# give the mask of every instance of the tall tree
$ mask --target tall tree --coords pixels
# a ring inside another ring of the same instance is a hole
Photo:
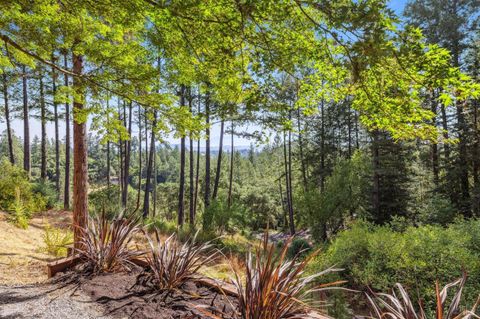
[[[205,107],[206,129],[206,133],[205,146],[206,144],[205,153],[205,182],[204,201],[204,205],[207,210],[210,205],[210,177],[211,179],[210,162],[211,159],[210,154],[210,111],[210,93],[208,90],[205,97]]]
[[[7,75],[5,71],[4,70],[2,75],[3,83],[3,88],[4,108],[4,112],[6,124],[8,145],[9,159],[12,165],[16,164],[15,163],[15,160],[13,148],[12,132],[11,128],[10,117],[9,100],[8,87],[8,82]]]
[[[56,84],[57,77],[56,72],[54,66],[51,69],[52,86],[53,106],[54,114],[55,146],[55,186],[57,194],[57,201],[60,196],[60,151],[59,128],[59,123],[58,104],[56,100],[57,85]],[[52,61],[56,61],[54,54],[52,54]]]
[[[23,167],[26,172],[30,175],[30,140],[29,117],[28,93],[27,72],[24,64],[22,67],[22,77],[23,99],[23,114],[24,134],[23,139],[24,137],[24,142],[23,146],[24,150],[24,158]]]
[[[185,136],[186,135],[182,134],[180,144],[180,172],[179,183],[178,206],[178,224],[181,228],[183,226],[185,217],[185,206],[184,202],[185,184]],[[181,85],[180,94],[180,107],[185,107],[185,99],[186,89],[184,85]]]
[[[216,173],[215,177],[213,193],[212,198],[215,200],[217,196],[218,192],[220,178],[221,172],[221,168],[223,152],[223,146],[224,130],[224,126],[225,122],[223,118],[221,121],[220,131],[220,135],[219,148],[217,159]]]
[[[47,120],[46,113],[45,94],[43,78],[43,72],[40,72],[39,75],[40,102],[40,108],[41,114],[40,118],[41,122],[41,175],[42,182],[46,180],[47,168],[47,162],[46,145],[47,141],[46,130],[46,124]]]
[[[65,171],[64,176],[65,174],[64,189],[64,205],[63,203],[64,210],[70,209],[70,160],[71,162],[70,156],[71,148],[70,139],[71,141],[70,132],[70,104],[67,100],[65,103],[65,134],[66,132],[65,139]],[[69,86],[69,78],[67,73],[64,73],[64,86],[67,87]],[[68,70],[68,62],[67,55],[65,52],[64,57],[64,68]]]

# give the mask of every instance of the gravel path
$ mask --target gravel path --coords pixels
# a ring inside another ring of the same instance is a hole
[[[98,318],[107,319],[112,317],[102,315],[103,311],[94,303],[90,302],[89,297],[84,295],[80,292],[75,290],[73,286],[62,287],[57,284],[47,284],[45,285],[35,285],[11,287],[5,286],[0,286],[0,318],[9,319],[17,318],[20,319],[55,319],[59,318],[72,319],[89,319]]]

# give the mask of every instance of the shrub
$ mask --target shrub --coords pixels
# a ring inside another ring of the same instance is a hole
[[[9,161],[5,160],[0,162],[0,210],[9,211],[21,201],[23,208],[28,215],[32,212],[45,210],[45,199],[39,194],[35,194],[32,189],[32,185],[29,181],[27,174],[22,168],[12,165]],[[17,197],[17,189],[20,190],[19,200]]]
[[[241,318],[246,319],[302,318],[308,310],[305,302],[310,293],[321,290],[329,286],[337,284],[336,282],[316,286],[312,288],[308,288],[313,281],[320,276],[335,270],[328,269],[309,276],[305,276],[305,269],[311,259],[318,251],[301,261],[297,255],[290,260],[286,260],[286,254],[291,242],[289,241],[284,245],[279,254],[275,254],[276,249],[274,245],[268,245],[268,236],[265,236],[262,247],[256,250],[254,257],[251,252],[246,259],[245,280],[240,279],[244,276],[235,271],[235,278],[233,282],[237,290],[238,296],[238,306]]]
[[[43,237],[44,247],[42,250],[51,255],[58,257],[67,255],[67,246],[73,243],[73,235],[71,231],[65,230],[51,226],[47,224],[44,231]]]
[[[239,203],[234,203],[229,207],[228,207],[226,198],[220,198],[222,199],[213,200],[209,207],[203,212],[202,219],[203,226],[204,231],[211,231],[215,230],[216,233],[230,232],[237,228],[244,229],[246,226],[245,216],[247,215],[247,209]]]
[[[57,201],[57,193],[54,186],[50,183],[44,181],[40,181],[32,184],[32,190],[35,195],[37,198],[41,198],[41,200],[43,200],[42,206],[46,209],[52,209],[55,205]]]
[[[155,289],[162,290],[171,290],[179,287],[194,276],[203,265],[215,260],[218,255],[218,250],[212,250],[212,246],[210,242],[200,243],[196,243],[196,236],[192,237],[183,244],[178,243],[174,234],[164,241],[160,239],[159,231],[154,230],[154,240],[146,233],[149,246],[149,251],[147,255],[147,260],[149,267],[149,271],[140,279],[147,283],[152,284]]]
[[[149,232],[151,232],[157,230],[162,234],[172,234],[177,231],[177,226],[176,222],[172,221],[165,220],[165,219],[159,216],[155,216],[157,217],[148,217],[148,218],[144,220],[144,224]]]
[[[129,260],[144,253],[137,250],[130,250],[129,244],[132,242],[134,235],[138,233],[140,229],[138,218],[130,216],[124,217],[116,217],[111,220],[107,218],[106,214],[102,213],[100,216],[88,217],[88,222],[86,227],[80,230],[82,232],[80,243],[81,248],[77,250],[81,257],[87,264],[87,270],[94,273],[106,272],[113,271],[120,268],[128,268],[134,264]]]
[[[312,247],[311,246],[308,241],[302,238],[297,238],[293,239],[290,245],[287,250],[287,258],[291,259],[297,257],[295,256],[301,257],[305,256],[308,252],[310,252]]]
[[[109,187],[103,187],[99,189],[93,191],[89,193],[88,197],[89,201],[89,211],[96,215],[100,215],[105,213],[108,218],[111,219],[115,218],[118,214],[119,211],[122,211],[121,198],[121,191],[119,185],[112,185]],[[128,195],[127,206],[126,211],[131,212],[135,210],[136,206],[136,193],[129,186],[127,197]]]
[[[11,206],[9,210],[10,213],[8,217],[8,221],[21,228],[24,229],[28,228],[28,221],[30,217],[27,212],[23,203],[22,202],[20,189],[17,187],[15,191],[16,194],[14,203]]]
[[[399,281],[413,293],[416,299],[425,296],[425,308],[435,310],[435,287],[431,284],[437,280],[444,282],[452,281],[464,270],[469,274],[470,278],[464,289],[465,303],[473,303],[480,289],[480,265],[478,261],[480,256],[478,231],[480,224],[478,220],[458,222],[446,228],[435,226],[407,227],[404,232],[393,231],[389,226],[376,226],[363,222],[356,223],[350,229],[339,233],[325,252],[319,255],[313,267],[318,269],[333,264],[346,270],[340,274],[342,279],[347,279],[354,288],[363,289],[370,287],[376,291],[385,291]]]

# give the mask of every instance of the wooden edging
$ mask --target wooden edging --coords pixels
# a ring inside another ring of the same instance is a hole
[[[202,285],[212,289],[220,293],[232,296],[236,296],[238,295],[235,287],[231,284],[218,280],[212,278],[204,277],[199,277],[194,279],[194,281]],[[56,274],[64,271],[78,264],[82,259],[77,255],[58,260],[47,264],[47,270],[48,278],[52,278]],[[333,318],[323,315],[319,314],[315,312],[309,312],[305,318],[306,319],[331,319]],[[142,258],[134,258],[130,260],[135,264],[144,268],[149,266],[146,260]]]

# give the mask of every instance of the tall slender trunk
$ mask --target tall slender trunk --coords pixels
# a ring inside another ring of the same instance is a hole
[[[22,65],[22,78],[23,100],[23,112],[24,134],[24,143],[23,147],[24,153],[24,160],[23,167],[26,172],[30,177],[30,140],[29,121],[29,117],[28,94],[28,86],[27,80],[26,67]]]
[[[180,173],[179,182],[178,205],[178,224],[181,228],[184,223],[185,211],[184,213],[185,207],[184,203],[185,183],[185,136],[182,136],[180,143]],[[185,105],[185,85],[181,85],[180,96],[180,105],[183,106]]]
[[[200,163],[200,139],[198,139],[197,142],[197,151],[196,164],[195,173],[196,171],[195,180],[195,185],[194,204],[194,217],[196,216],[198,199],[199,183]]]
[[[110,148],[111,150],[110,144],[110,140],[107,140],[107,188],[110,188],[111,180],[110,174],[111,168],[111,163]],[[107,110],[107,126],[109,125],[110,113],[109,106],[109,102],[110,98],[111,97],[107,96],[106,104]]]
[[[53,100],[54,118],[55,140],[55,186],[57,193],[56,197],[58,201],[60,195],[60,148],[59,133],[58,110],[58,105],[55,100],[56,90],[56,73],[54,68],[52,66],[52,92]],[[55,59],[52,53],[52,61]]]
[[[291,182],[289,168],[290,170],[289,156],[289,152],[287,148],[287,135],[285,131],[284,130],[283,139],[283,145],[284,161],[284,165],[286,185],[287,206],[288,212],[288,221],[290,234],[293,235],[295,234],[295,229],[293,221],[293,208],[291,194]]]
[[[357,150],[360,148],[359,133],[358,121],[359,122],[358,114],[359,113],[355,112],[355,146]]]
[[[230,208],[232,204],[232,199],[233,183],[233,179],[234,159],[234,123],[232,119],[231,124],[231,141],[230,160],[229,183],[228,196],[228,207]]]
[[[438,188],[439,186],[439,173],[438,152],[438,145],[435,141],[431,146],[431,154],[432,168],[434,183],[435,187]],[[437,102],[436,98],[435,93],[436,92],[432,91],[431,96],[431,111],[433,112],[434,116],[433,120],[433,125],[436,126],[437,106]]]
[[[153,152],[153,172],[154,176],[153,177],[153,190],[152,195],[153,207],[153,211],[152,213],[154,217],[156,216],[157,206],[157,171],[157,165],[156,161],[157,155],[156,148],[154,145]]]
[[[480,140],[479,117],[479,104],[477,99],[473,103],[473,110],[474,114],[473,117],[474,133],[473,156],[473,169],[472,173],[475,193],[473,199],[473,203],[472,207],[474,216],[478,217],[480,210],[480,179],[479,175],[480,171]]]
[[[325,146],[325,118],[324,105],[324,101],[322,98],[321,105],[321,129],[320,160],[320,170],[321,168],[320,177],[320,188],[322,192],[324,191],[325,177]]]
[[[74,77],[73,82],[73,86],[75,94],[75,98],[73,106],[74,112],[74,121],[73,125],[74,141],[74,153],[73,196],[73,211],[74,233],[74,247],[77,248],[83,247],[80,241],[82,234],[81,229],[85,227],[87,222],[88,206],[88,172],[87,149],[87,129],[86,122],[81,122],[76,118],[76,114],[80,114],[84,107],[84,91],[83,86],[78,77]],[[73,53],[72,59],[73,61],[73,72],[80,76],[83,71],[83,56]]]
[[[348,138],[348,158],[351,158],[352,154],[352,131],[351,114],[352,110],[351,109],[350,104],[348,104],[347,117]]]
[[[467,139],[469,134],[463,111],[464,105],[457,101],[457,110],[459,149],[458,162],[459,176],[460,180],[461,198],[460,208],[465,217],[471,217],[470,193],[469,180],[468,166],[467,155]]]
[[[46,166],[46,144],[47,140],[46,131],[46,112],[45,99],[44,90],[43,75],[44,74],[40,73],[40,80],[39,84],[40,94],[40,100],[41,122],[41,171],[40,169],[41,176],[41,180],[44,181],[46,180],[47,167]]]
[[[14,165],[15,161],[13,149],[13,143],[11,127],[10,120],[9,99],[8,94],[8,85],[7,76],[5,72],[3,74],[3,90],[5,119],[6,123],[7,131],[8,149],[9,153],[9,159],[12,165]]]
[[[154,132],[155,134],[156,118],[156,111],[154,111],[154,115],[153,124],[151,129],[150,150],[150,151],[148,155],[148,159],[146,179],[144,199],[143,216],[145,218],[147,218],[149,214],[150,206],[150,180],[152,173],[152,168],[153,158],[155,147],[155,137]]]
[[[210,95],[208,91],[205,98],[205,104],[206,126],[207,124],[206,131],[206,136],[205,165],[205,188],[204,199],[205,209],[209,208],[210,202]]]
[[[195,213],[194,200],[194,190],[195,192],[194,183],[194,157],[193,142],[192,135],[190,132],[189,137],[189,221],[190,225],[194,226],[194,217]],[[190,113],[193,113],[192,104],[192,92],[190,86],[189,91],[189,101],[188,99]]]
[[[380,171],[379,136],[379,131],[375,130],[372,134],[373,134],[372,150],[373,170],[373,181],[372,202],[373,210],[375,214],[377,219],[381,218],[380,203]]]
[[[301,123],[301,112],[300,107],[297,111],[297,125],[299,137],[299,152],[301,168],[301,171],[303,183],[303,188],[305,192],[308,191],[308,185],[307,178],[306,165],[304,156],[303,141],[303,137]]]
[[[138,163],[139,167],[138,182],[137,193],[137,197],[136,208],[138,209],[140,206],[141,189],[142,179],[142,127],[141,129],[142,123],[141,125],[142,120],[141,113],[141,108],[139,103],[138,108],[138,123],[139,135],[138,133],[139,141],[138,143],[139,147],[138,153],[139,161]]]
[[[122,197],[122,204],[124,208],[127,208],[128,196],[129,177],[130,177],[129,173],[130,167],[131,149],[132,115],[132,103],[130,101],[128,111],[128,127],[127,127],[129,139],[124,142],[125,151],[124,152],[124,175],[123,173],[124,181],[124,187]],[[124,101],[124,116],[126,116],[126,105]],[[126,125],[127,118],[123,118]]]
[[[292,175],[292,156],[291,135],[291,130],[289,130],[288,133],[288,168],[289,190],[289,196],[290,200],[289,213],[289,223],[290,233],[292,236],[295,235],[295,224],[294,219],[293,200],[293,196]],[[291,112],[292,112],[290,108],[289,113],[289,120],[291,121],[292,116]]]
[[[70,142],[70,105],[67,101],[65,104],[65,120],[66,124],[65,149],[65,164],[64,199],[64,210],[70,209],[70,153],[71,149]],[[67,88],[69,84],[68,81],[68,75],[64,73],[64,84]],[[64,58],[64,66],[66,70],[68,67],[67,56],[65,53]]]
[[[219,183],[221,171],[221,165],[223,152],[223,148],[224,128],[224,119],[221,120],[220,136],[219,147],[219,151],[217,159],[217,163],[215,179],[214,184],[213,196],[212,196],[214,200],[216,199],[218,192]]]

